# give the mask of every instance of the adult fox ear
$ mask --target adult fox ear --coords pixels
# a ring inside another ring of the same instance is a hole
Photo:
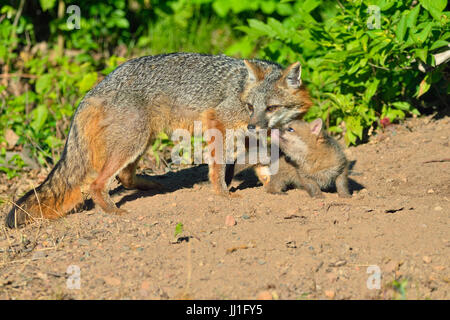
[[[262,80],[264,77],[264,73],[262,69],[253,63],[248,61],[249,60],[244,60],[244,63],[246,67],[248,72],[249,78],[248,78],[250,82],[254,82]]]
[[[284,84],[287,88],[295,89],[299,89],[301,85],[301,66],[300,62],[295,62],[286,68],[283,74]]]
[[[322,131],[323,127],[323,122],[321,118],[317,118],[319,119],[316,119],[310,123],[310,127],[311,133],[317,136],[319,136]]]

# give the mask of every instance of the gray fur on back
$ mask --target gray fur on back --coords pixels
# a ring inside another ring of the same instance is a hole
[[[242,60],[233,58],[223,55],[206,55],[194,53],[173,53],[167,54],[141,57],[128,61],[117,68],[112,72],[100,83],[87,94],[85,98],[94,97],[108,97],[107,101],[109,106],[126,106],[132,104],[144,104],[148,106],[157,97],[164,96],[175,106],[183,106],[197,111],[215,107],[225,100],[231,98],[238,99],[244,87],[248,77],[248,72]],[[282,68],[278,64],[260,60],[250,60],[254,63],[266,68],[270,66],[276,76],[266,80],[273,83],[281,74]],[[225,104],[224,107],[234,108],[232,104]]]

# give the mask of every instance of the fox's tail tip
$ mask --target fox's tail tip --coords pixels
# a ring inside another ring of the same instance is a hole
[[[17,209],[13,207],[10,211],[6,217],[5,222],[5,224],[7,227],[12,229],[17,227],[25,223],[25,215],[23,212],[16,210]]]

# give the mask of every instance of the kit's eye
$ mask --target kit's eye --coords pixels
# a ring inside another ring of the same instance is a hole
[[[273,106],[268,106],[266,109],[267,112],[272,112],[279,108],[279,106],[277,105],[271,105]]]
[[[252,112],[254,111],[254,106],[248,103],[246,104],[249,111]]]
[[[292,127],[288,127],[287,130],[289,132],[295,132],[295,131]]]

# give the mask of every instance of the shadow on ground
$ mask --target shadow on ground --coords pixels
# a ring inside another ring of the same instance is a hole
[[[119,200],[116,204],[119,207],[125,203],[131,201],[144,197],[149,197],[158,194],[171,193],[181,189],[187,189],[191,188],[196,184],[204,183],[208,181],[208,165],[200,165],[193,167],[184,169],[174,172],[169,172],[163,175],[145,176],[146,178],[159,183],[165,188],[145,191],[134,190],[134,192],[126,195]],[[233,180],[241,182],[235,187],[231,187],[230,192],[263,186],[252,169],[248,168],[240,172],[234,176]],[[349,186],[350,192],[358,191],[364,189],[364,186],[349,177]],[[120,186],[109,192],[112,194],[116,194],[124,191],[126,189]],[[83,209],[89,210],[93,208],[93,204],[91,200],[87,200]],[[333,187],[325,191],[332,192],[336,192],[336,189]],[[350,168],[353,168],[355,160],[350,163]]]

